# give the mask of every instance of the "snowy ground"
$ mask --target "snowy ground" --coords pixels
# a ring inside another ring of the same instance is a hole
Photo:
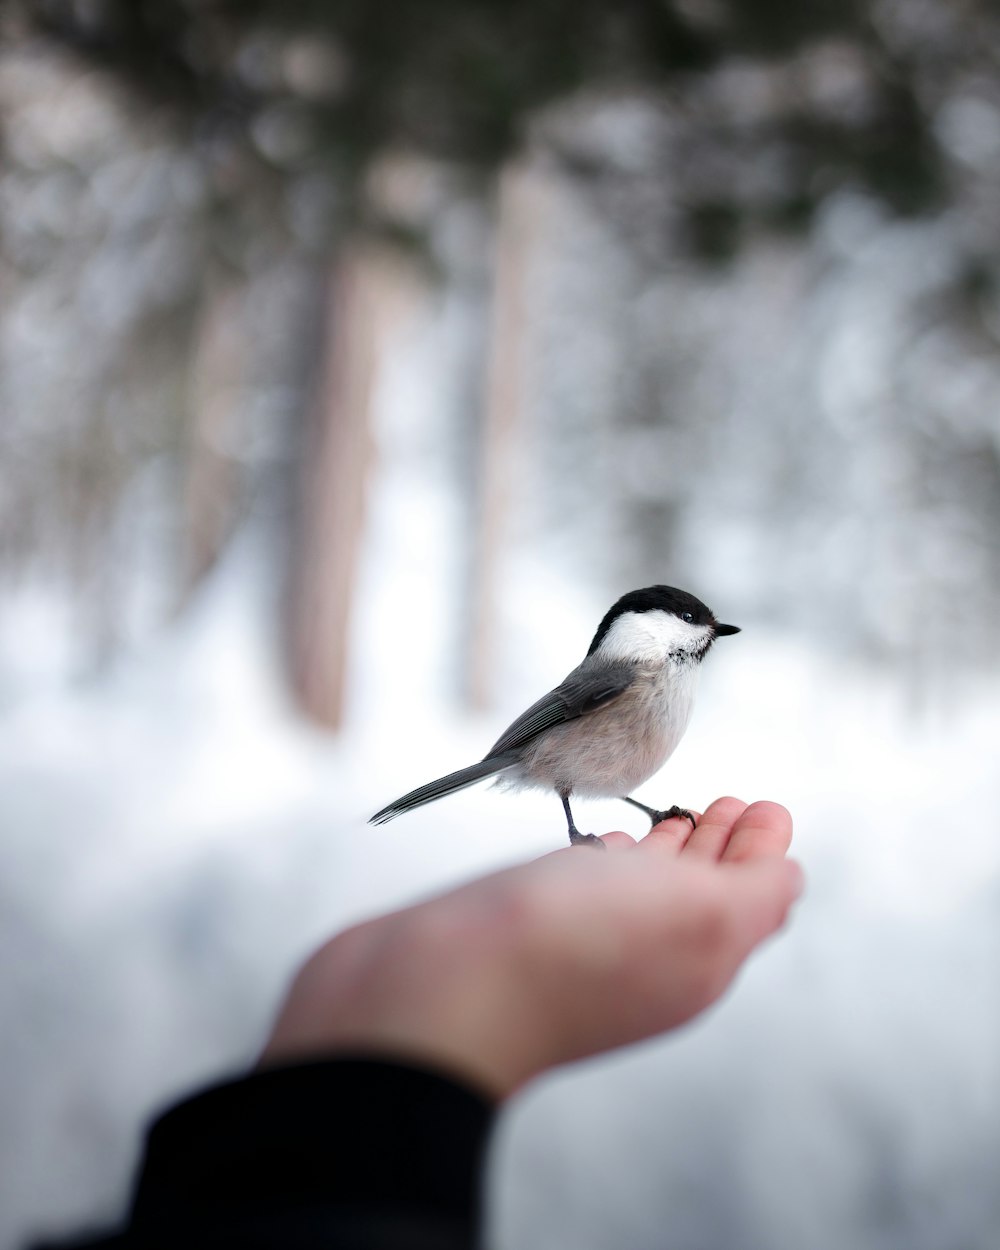
[[[994,682],[946,722],[913,717],[885,679],[857,668],[846,674],[791,641],[749,632],[713,653],[690,734],[648,796],[702,806],[719,792],[783,800],[797,815],[796,851],[810,878],[792,928],[758,957],[725,1003],[679,1035],[541,1081],[510,1108],[497,1139],[492,1190],[494,1244],[502,1250],[740,1246],[741,1250],[946,1247],[992,1250],[1000,1243],[1000,1000],[996,970],[1000,961],[1000,690]],[[21,700],[0,723],[0,1016],[0,1247],[117,1212],[143,1120],[157,1104],[252,1057],[287,972],[314,941],[351,920],[560,843],[563,833],[554,800],[474,789],[377,831],[364,826],[365,814],[410,785],[455,766],[575,660],[604,605],[559,597],[576,633],[518,653],[500,710],[481,724],[459,720],[411,680],[407,701],[387,715],[396,655],[382,646],[394,627],[376,590],[366,590],[359,625],[379,659],[357,727],[339,743],[304,730],[285,707],[260,621],[255,564],[244,549],[220,572],[193,618],[96,687]],[[580,812],[589,828],[641,828],[639,814],[598,802]],[[431,654],[422,680],[440,690]]]

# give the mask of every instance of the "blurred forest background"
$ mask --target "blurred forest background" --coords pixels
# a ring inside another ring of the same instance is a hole
[[[180,612],[242,522],[258,516],[287,549],[286,658],[303,706],[326,724],[341,723],[347,628],[371,450],[373,401],[394,319],[422,300],[450,354],[449,388],[435,399],[450,427],[471,545],[460,601],[471,625],[466,690],[481,697],[501,536],[539,536],[573,571],[617,589],[669,570],[677,584],[713,585],[718,561],[742,612],[779,613],[845,647],[884,654],[922,680],[935,665],[996,660],[1000,494],[995,407],[1000,319],[996,241],[1000,130],[994,5],[722,3],[534,4],[47,1],[4,5],[3,107],[2,572],[9,593],[53,595],[63,608],[65,672],[90,673]],[[508,488],[515,440],[533,489]],[[952,645],[956,605],[962,604],[962,647]]]
[[[545,807],[505,808],[492,825],[483,794],[391,836],[391,864],[330,832],[455,760],[574,664],[610,600],[655,580],[687,587],[763,641],[730,658],[694,729],[708,763],[690,766],[699,804],[746,773],[816,807],[815,864],[831,868],[812,939],[734,1021],[744,1041],[800,974],[828,990],[797,1052],[815,1055],[830,1011],[849,1015],[865,968],[872,1027],[820,1094],[808,1064],[784,1109],[815,1096],[817,1189],[793,1215],[741,1155],[730,1205],[682,1170],[666,1185],[653,1165],[667,1148],[650,1125],[620,1129],[624,1068],[581,1091],[553,1089],[514,1118],[496,1199],[497,1245],[662,1246],[658,1201],[668,1193],[679,1246],[996,1246],[1000,1217],[987,1166],[1000,1144],[998,994],[1000,879],[997,830],[963,808],[962,791],[996,811],[996,671],[1000,642],[1000,11],[989,0],[792,3],[788,0],[504,0],[7,0],[0,11],[0,623],[0,894],[14,962],[0,989],[13,1035],[0,1044],[0,1156],[7,1239],[117,1210],[142,1115],[159,1099],[247,1054],[294,955],[336,923],[547,843]],[[596,1217],[578,1192],[530,1189],[540,1143],[588,1141],[580,1123],[642,1143]],[[683,1042],[679,1057],[716,1092],[689,1114],[734,1141],[733,1109]],[[862,795],[877,867],[832,848]],[[942,1033],[898,1089],[896,1061],[931,1011]],[[933,804],[935,827],[955,813],[951,869],[912,823]],[[769,719],[771,750],[748,751],[735,695]],[[606,1227],[626,1191],[637,1225]],[[902,979],[915,995],[877,1028]],[[967,1084],[927,1100],[943,1068]],[[508,824],[538,811],[535,833],[507,837]],[[483,818],[484,842],[469,848],[468,823]]]

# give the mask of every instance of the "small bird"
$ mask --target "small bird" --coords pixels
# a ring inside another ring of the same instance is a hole
[[[658,585],[625,593],[601,620],[584,660],[556,687],[531,706],[507,728],[481,761],[412,790],[372,815],[369,824],[382,824],[399,815],[499,773],[498,785],[512,789],[553,789],[560,797],[567,821],[570,844],[604,845],[600,838],[577,830],[570,806],[571,797],[618,797],[647,813],[653,823],[680,815],[696,825],[690,811],[674,806],[661,812],[630,797],[630,792],[657,772],[677,747],[691,715],[701,663],[717,637],[737,634],[740,628],[718,622],[709,608],[693,595],[673,587]]]

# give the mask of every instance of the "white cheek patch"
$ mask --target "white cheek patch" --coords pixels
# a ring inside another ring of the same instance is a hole
[[[671,652],[700,653],[711,639],[711,626],[691,624],[671,613],[659,610],[624,613],[614,621],[598,649],[600,655],[619,660],[645,662],[662,662]]]

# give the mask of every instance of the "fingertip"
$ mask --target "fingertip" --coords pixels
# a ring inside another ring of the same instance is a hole
[[[706,810],[704,818],[708,823],[731,826],[735,821],[743,816],[748,806],[746,802],[734,796],[723,796],[713,801]]]
[[[805,891],[806,885],[806,876],[801,864],[795,860],[785,859],[784,864],[792,894],[793,902],[801,897]]]
[[[722,854],[722,858],[729,862],[749,861],[763,858],[784,857],[792,840],[792,818],[787,809],[778,803],[766,800],[758,800],[746,807],[733,826],[732,834]]]
[[[775,864],[781,871],[780,883],[777,887],[778,897],[777,901],[778,913],[774,931],[780,930],[789,923],[794,906],[805,891],[805,875],[800,865],[795,861],[783,859]]]
[[[743,819],[749,821],[761,819],[766,823],[782,824],[792,827],[792,817],[790,811],[780,803],[768,800],[755,800],[746,807],[743,813]]]

